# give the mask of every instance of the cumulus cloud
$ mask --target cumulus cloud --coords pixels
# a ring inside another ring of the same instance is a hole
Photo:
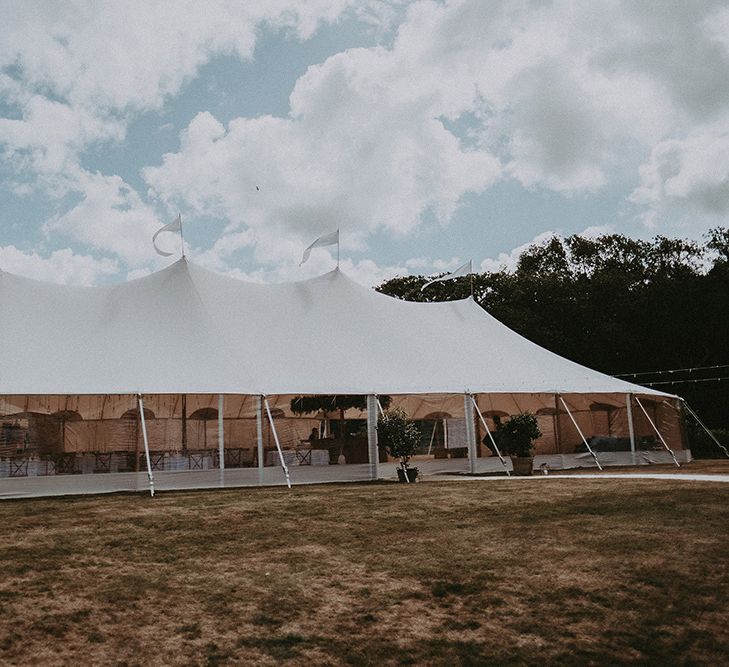
[[[673,207],[684,207],[696,212],[723,217],[729,210],[729,125],[695,133],[684,139],[670,139],[659,143],[653,148],[649,160],[640,167],[640,185],[631,194],[631,201],[645,207],[644,220],[652,227],[656,226],[662,213]]]
[[[597,191],[625,169],[636,171],[648,153],[693,119],[719,114],[729,101],[729,86],[716,88],[729,71],[720,33],[706,26],[715,6],[709,1],[678,12],[660,6],[650,12],[625,2],[599,6],[560,2],[543,4],[463,0],[449,3],[419,2],[412,4],[391,46],[348,50],[312,67],[298,80],[290,98],[291,110],[287,118],[239,118],[224,126],[210,113],[199,114],[182,134],[180,150],[165,156],[161,165],[145,169],[144,176],[161,202],[183,202],[199,213],[222,216],[256,232],[256,260],[275,262],[292,260],[302,240],[337,226],[345,229],[352,247],[362,248],[373,231],[382,229],[397,234],[410,234],[430,211],[440,222],[448,222],[469,193],[480,193],[505,175],[529,187],[547,188],[566,194]],[[700,66],[703,74],[687,85],[679,69],[681,61]],[[296,243],[281,243],[282,231],[295,237]],[[452,125],[468,120],[466,131],[454,131]],[[644,204],[649,197],[634,195],[632,202]],[[254,183],[264,187],[254,194]]]
[[[0,30],[0,97],[14,113],[0,119],[0,158],[26,181],[9,185],[17,195],[41,192],[57,199],[59,208],[69,199],[81,202],[53,217],[44,227],[48,234],[60,233],[93,249],[112,252],[132,267],[149,258],[149,233],[159,224],[152,207],[119,176],[90,173],[81,167],[84,152],[94,145],[122,142],[130,122],[141,113],[158,110],[196,76],[201,66],[216,56],[233,54],[241,59],[251,59],[260,27],[286,31],[300,39],[308,39],[323,22],[334,22],[357,3],[357,11],[372,23],[387,19],[375,2],[361,4],[348,0],[315,0],[305,3],[281,0],[259,3],[183,0],[172,7],[168,3],[116,2],[106,0],[90,3],[42,1],[34,3],[0,2],[3,24]]]
[[[539,245],[545,243],[555,236],[561,236],[553,231],[544,231],[537,235],[530,241],[514,248],[508,253],[501,253],[495,258],[485,258],[480,265],[480,271],[485,272],[512,271],[516,269],[520,255],[532,245]]]
[[[53,251],[49,256],[45,257],[35,252],[27,252],[21,250],[12,245],[0,247],[0,270],[16,274],[57,283],[85,285],[91,285],[106,277],[114,275],[120,270],[117,261],[108,258],[100,259],[88,255],[76,254],[71,249],[64,249]]]
[[[136,266],[155,257],[150,238],[161,225],[154,210],[142,200],[138,193],[131,188],[119,176],[106,176],[81,171],[78,175],[78,187],[83,194],[80,202],[63,214],[52,218],[44,227],[46,233],[58,233],[105,253],[112,253],[131,266]]]
[[[8,165],[32,175],[50,194],[74,201],[47,223],[45,230],[119,258],[134,273],[150,262],[148,236],[172,209],[222,219],[227,226],[221,239],[198,252],[202,262],[221,271],[230,270],[243,249],[260,268],[249,273],[254,279],[285,274],[297,262],[303,244],[336,227],[342,228],[343,252],[365,250],[374,233],[408,235],[429,218],[447,225],[472,194],[482,193],[501,179],[512,179],[529,189],[548,189],[569,196],[587,196],[620,181],[633,180],[636,186],[629,200],[650,224],[659,224],[662,212],[686,206],[709,216],[727,212],[729,169],[725,157],[729,132],[729,11],[720,0],[692,0],[681,4],[620,1],[600,3],[458,0],[412,2],[402,12],[398,2],[326,0],[244,3],[180,1],[172,13],[165,3],[109,2],[8,3],[0,35],[0,95],[15,112],[0,122],[0,142]],[[243,117],[224,122],[204,107],[181,133],[179,148],[142,170],[149,192],[137,192],[118,176],[88,173],[79,159],[91,145],[122,141],[131,118],[165,108],[214,56],[226,55],[252,59],[260,26],[283,30],[301,40],[311,37],[322,23],[334,23],[347,13],[383,29],[379,46],[342,51],[309,68],[294,85],[287,116]],[[350,267],[366,280],[388,270],[360,262]],[[305,270],[321,269],[331,259],[325,252]],[[488,262],[513,262],[508,253]]]

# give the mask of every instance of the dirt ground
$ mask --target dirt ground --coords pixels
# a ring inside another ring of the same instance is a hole
[[[164,493],[153,499],[139,494],[1,502],[0,662],[7,664],[60,665],[275,665],[362,665],[729,664],[729,489],[727,484],[641,480],[562,480],[535,484],[436,482],[408,485],[385,483]]]

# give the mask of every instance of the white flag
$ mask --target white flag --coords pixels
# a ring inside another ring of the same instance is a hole
[[[339,245],[339,230],[337,229],[336,231],[322,236],[318,238],[309,246],[304,250],[303,257],[300,263],[300,267],[308,260],[313,248],[334,245]]]
[[[421,287],[421,292],[427,287],[435,283],[448,280],[467,275],[473,272],[472,269],[472,260],[470,260],[452,272],[428,282]]]
[[[157,231],[152,238],[152,242],[157,253],[162,256],[170,256],[174,254],[173,252],[167,252],[159,249],[156,244],[156,240],[158,235],[163,232],[179,232],[182,240],[182,232],[181,215],[177,215],[179,216],[172,222],[164,226]],[[183,253],[184,255],[184,248]]]

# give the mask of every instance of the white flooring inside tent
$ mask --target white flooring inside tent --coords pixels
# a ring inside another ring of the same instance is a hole
[[[15,498],[94,494],[121,492],[149,492],[149,481],[146,472],[42,476],[30,476],[0,479],[0,498]],[[158,471],[154,473],[154,492],[164,491],[287,485],[282,467],[265,467],[261,468],[216,469],[193,471]],[[348,482],[364,482],[373,479],[370,464],[345,464],[324,466],[289,466],[291,485]],[[640,451],[633,454],[626,452],[605,452],[598,455],[602,466],[646,465],[660,463],[673,463],[669,452],[651,451]],[[453,475],[466,474],[469,470],[468,459],[429,459],[413,461],[412,465],[418,468],[423,477],[448,474]],[[535,471],[575,468],[594,468],[594,461],[589,454],[536,456],[534,465]],[[476,474],[504,474],[504,467],[497,456],[477,459]],[[381,463],[379,467],[378,480],[397,480],[396,463]],[[690,450],[676,452],[679,463],[691,461]],[[511,462],[506,458],[507,467],[511,471]]]

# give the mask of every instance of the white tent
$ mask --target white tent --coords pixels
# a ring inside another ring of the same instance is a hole
[[[160,272],[120,285],[97,287],[71,287],[45,283],[4,273],[0,274],[0,394],[222,393],[227,394],[513,393],[526,392],[665,394],[627,383],[566,360],[534,344],[501,324],[470,299],[445,303],[414,303],[395,299],[359,285],[338,269],[311,280],[277,285],[252,284],[215,274],[183,259]]]
[[[496,320],[470,299],[445,303],[414,303],[395,299],[359,285],[338,269],[314,279],[278,285],[251,284],[213,273],[183,258],[162,271],[123,284],[97,287],[72,287],[46,283],[1,272],[0,279],[0,391],[7,405],[0,413],[63,412],[47,397],[118,397],[191,395],[209,397],[289,396],[299,394],[384,394],[413,397],[475,395],[477,404],[495,405],[498,396],[590,396],[619,396],[616,409],[625,396],[638,395],[657,404],[674,402],[675,397],[613,378],[562,358],[530,342]]]

